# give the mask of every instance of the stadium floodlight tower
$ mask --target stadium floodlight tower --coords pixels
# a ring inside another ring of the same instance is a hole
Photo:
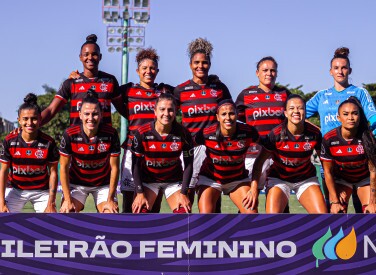
[[[103,21],[107,26],[107,46],[109,52],[122,52],[122,76],[121,83],[124,84],[128,82],[128,75],[129,53],[138,51],[145,46],[145,27],[150,18],[150,0],[102,0],[102,17]],[[121,117],[121,131],[120,138],[122,143],[125,139],[127,135],[127,120],[123,117]]]

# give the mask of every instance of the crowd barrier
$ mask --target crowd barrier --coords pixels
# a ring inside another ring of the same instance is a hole
[[[355,214],[321,215],[297,214],[281,214],[277,215],[263,214],[253,215],[231,214],[76,214],[15,214],[5,213],[0,215],[0,273],[5,274],[29,273],[46,274],[139,274],[194,274],[198,273],[215,274],[272,274],[281,273],[290,274],[326,272],[341,272],[341,274],[370,274],[374,272],[376,261],[376,215]]]

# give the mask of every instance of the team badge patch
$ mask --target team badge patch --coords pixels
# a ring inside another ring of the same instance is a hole
[[[27,150],[26,153],[29,157],[32,153],[32,151],[31,150]]]
[[[311,149],[312,147],[310,143],[308,142],[307,142],[303,145],[303,149],[306,151],[312,150]]]
[[[227,144],[228,147],[231,147],[233,145],[231,144],[233,143],[229,142]]]
[[[237,146],[240,148],[244,148],[245,147],[245,143],[244,140],[240,140],[239,142],[238,140]]]
[[[353,151],[351,147],[349,147],[348,149],[347,147],[347,152],[351,153]]]
[[[206,91],[204,90],[202,90],[201,95],[204,96],[206,95]]]
[[[164,142],[161,146],[164,150],[167,146]]]
[[[321,154],[325,154],[325,148],[323,144],[321,146]]]
[[[364,149],[362,145],[358,145],[356,149],[356,153],[357,152],[360,154],[364,154]]]
[[[44,154],[45,153],[41,150],[37,150],[35,153],[35,156],[39,159],[43,158]]]
[[[103,82],[100,86],[101,91],[103,92],[107,92],[108,90],[107,89],[108,85],[104,83]]]
[[[95,147],[92,145],[91,145],[88,147],[90,151],[94,151]]]
[[[92,85],[90,89],[91,89],[95,91],[96,89],[96,85]]]
[[[146,92],[146,94],[148,97],[152,96],[152,92],[148,92],[150,91]]]
[[[98,145],[98,151],[101,152],[105,152],[107,148],[107,145],[103,143],[102,143]]]
[[[294,147],[296,149],[300,148],[300,145],[299,144],[295,144]]]
[[[216,97],[217,97],[217,91],[213,89],[210,91],[211,96]]]
[[[65,137],[62,137],[60,145],[61,148],[65,148],[66,144],[66,142],[64,138]]]
[[[271,98],[269,97],[271,96],[267,95],[265,97],[266,100],[269,100]]]
[[[275,94],[274,97],[275,100],[278,101],[282,101],[282,96],[279,94]]]
[[[174,142],[170,145],[170,149],[173,151],[177,151],[179,148],[179,144],[175,142]]]

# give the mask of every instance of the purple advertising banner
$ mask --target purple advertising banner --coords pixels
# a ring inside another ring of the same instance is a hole
[[[187,215],[167,214],[23,214],[0,214],[0,274],[32,273],[41,274],[179,274],[211,273],[216,274],[268,274],[283,273],[287,274],[337,272],[344,274],[374,274],[376,263],[376,215],[351,214],[325,215],[291,214],[268,215],[216,214],[191,214]]]

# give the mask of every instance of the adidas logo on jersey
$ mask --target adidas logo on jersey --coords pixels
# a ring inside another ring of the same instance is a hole
[[[258,100],[260,99],[256,96],[252,99],[254,100]]]
[[[153,143],[149,148],[150,149],[156,149],[156,147]]]
[[[139,91],[135,94],[138,95],[142,95],[142,93],[143,92]]]
[[[342,152],[340,148],[336,153],[338,154],[342,154]]]
[[[15,154],[15,156],[20,156],[21,154],[18,150]]]
[[[85,90],[85,87],[83,86],[82,85],[79,89],[80,91]]]
[[[85,148],[81,147],[77,150],[81,152],[85,150],[83,149]]]
[[[328,100],[326,100],[322,103],[325,104],[329,104]]]
[[[191,94],[190,98],[196,97],[194,93],[192,94]]]
[[[289,147],[290,146],[286,145],[282,148],[287,149],[289,149]]]

